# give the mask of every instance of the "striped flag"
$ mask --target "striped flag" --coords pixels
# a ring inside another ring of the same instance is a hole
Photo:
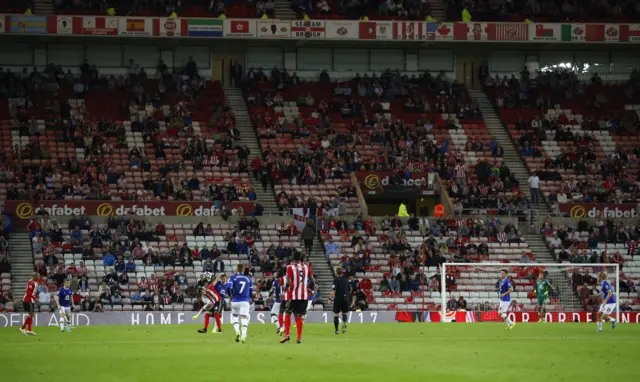
[[[488,40],[507,41],[524,41],[528,40],[528,25],[524,23],[499,23],[497,24],[490,24],[487,26]]]
[[[426,27],[424,22],[403,21],[394,23],[393,28],[393,36],[395,40],[427,40]]]

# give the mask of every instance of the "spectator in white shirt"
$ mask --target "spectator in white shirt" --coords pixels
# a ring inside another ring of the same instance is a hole
[[[532,203],[536,203],[535,204],[539,203],[539,184],[540,180],[535,171],[528,179],[529,187],[531,190]]]
[[[562,241],[557,237],[552,237],[549,241],[549,246],[553,249],[561,249],[562,247]]]

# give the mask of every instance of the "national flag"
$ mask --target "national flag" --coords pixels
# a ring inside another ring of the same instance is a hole
[[[436,38],[437,31],[438,27],[438,23],[430,22],[429,23],[428,21],[426,30],[427,36],[427,40],[435,40]]]
[[[468,323],[472,323],[477,321],[475,312],[471,311],[467,311],[466,314],[466,322]]]
[[[376,30],[377,32],[376,22],[360,22],[359,25],[359,39],[376,39]]]
[[[129,32],[144,32],[145,30],[145,19],[126,19],[126,31]]]
[[[184,18],[153,18],[153,30],[152,32],[153,36],[165,36],[169,37],[180,36],[186,36],[187,34],[188,19]]]
[[[231,28],[230,28],[232,33],[246,33],[248,32],[250,27],[249,25],[249,21],[245,20],[231,20],[230,22]]]
[[[528,41],[528,25],[524,23],[491,23],[487,25],[488,40],[505,41]]]
[[[223,37],[223,20],[215,19],[189,19],[188,24],[188,36],[197,37]]]
[[[619,27],[619,32],[620,34],[619,41],[624,42],[631,42],[640,41],[640,24],[620,24]]]
[[[539,23],[537,24],[528,24],[530,37],[531,35],[531,40],[538,41],[560,41],[561,36],[560,29],[560,25],[552,23]]]
[[[604,24],[563,24],[561,29],[562,31],[562,41],[587,42],[603,42],[605,39]]]
[[[47,25],[47,16],[33,15],[10,15],[10,33],[23,34],[45,34],[48,32]]]
[[[468,23],[459,22],[454,25],[454,40],[460,41],[471,40],[479,41],[480,40],[487,40],[488,38],[487,30],[489,28],[487,23],[476,23],[472,22]],[[492,35],[495,39],[495,24],[492,23]]]
[[[540,38],[545,38],[554,37],[554,32],[553,28],[545,28],[545,24],[537,24],[535,25],[536,29],[535,28],[536,32],[535,37]]]

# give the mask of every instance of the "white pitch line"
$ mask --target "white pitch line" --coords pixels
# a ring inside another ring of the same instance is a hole
[[[515,336],[493,337],[431,337],[429,336],[417,337],[348,337],[350,336],[337,337],[331,339],[319,337],[312,337],[308,339],[308,343],[319,342],[335,342],[342,338],[356,342],[362,341],[364,342],[377,340],[384,341],[420,341],[424,342],[437,341],[454,341],[458,340],[463,341],[493,341],[497,339],[522,340],[576,340],[595,339],[598,341],[618,341],[622,339],[633,339],[637,341],[638,337],[630,336],[624,336],[608,337],[594,333],[593,336],[566,337],[560,336],[547,337],[543,336],[525,336],[519,337]],[[142,340],[92,341],[71,341],[59,342],[54,339],[49,343],[81,345],[138,344],[157,344],[204,343],[209,341],[203,340],[193,340],[189,339],[173,340],[156,340],[146,341]],[[11,341],[4,343],[11,344],[22,344],[26,341],[15,342]],[[229,344],[233,341],[229,336]],[[253,342],[250,337],[248,343]],[[217,340],[221,336],[215,336]],[[278,341],[274,339],[274,345]],[[265,342],[260,341],[261,344]]]

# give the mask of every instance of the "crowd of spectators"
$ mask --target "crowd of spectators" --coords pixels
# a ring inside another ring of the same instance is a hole
[[[549,220],[542,223],[541,232],[546,238],[549,248],[555,252],[558,261],[568,261],[572,263],[611,264],[618,263],[623,271],[624,267],[624,261],[623,254],[633,257],[639,254],[640,246],[640,225],[627,225],[622,222],[617,222],[611,219],[604,220],[600,219],[596,225],[591,225],[585,220],[580,221],[577,228],[564,226],[554,227],[553,223]],[[618,250],[601,250],[601,244],[624,244],[627,248],[625,254]]]
[[[387,0],[376,2],[370,2],[358,0],[335,2],[328,0],[295,0],[291,2],[291,9],[296,12],[299,18],[307,16],[313,18],[345,18],[353,20],[362,19],[369,16],[376,19],[417,20],[425,20],[426,17],[431,15],[431,9],[430,2],[426,1],[408,0]]]
[[[453,179],[450,185],[454,186],[458,165],[464,166],[461,153],[450,149],[448,140],[435,140],[433,134],[436,130],[459,129],[453,119],[445,120],[440,118],[429,120],[429,114],[451,113],[460,119],[482,119],[477,103],[469,97],[463,86],[449,81],[443,72],[433,76],[429,71],[411,78],[396,71],[388,70],[380,76],[356,75],[352,81],[333,84],[333,98],[316,100],[312,94],[299,91],[306,84],[293,73],[275,68],[268,74],[261,68],[249,68],[245,85],[245,92],[249,105],[258,108],[277,108],[289,103],[292,96],[299,108],[317,116],[310,119],[301,114],[289,119],[276,118],[269,112],[255,114],[254,125],[260,139],[313,137],[309,143],[301,143],[297,152],[270,150],[263,152],[262,160],[256,159],[251,167],[255,177],[263,176],[263,184],[285,180],[295,184],[318,184],[327,179],[338,178],[353,171],[398,171],[403,178],[411,177],[411,172],[438,172],[443,180]],[[480,180],[490,190],[506,191],[517,188],[518,182],[506,175],[492,176],[490,164],[482,162],[477,167],[481,175]],[[461,189],[451,187],[462,200],[470,193],[468,204],[482,206],[482,199],[495,204],[495,197],[482,198],[476,187],[469,192],[470,185],[463,179]],[[405,124],[401,115],[391,115],[391,104],[401,99],[404,115],[419,114],[423,117],[412,124]],[[380,150],[379,155],[364,159],[359,148],[367,144],[376,145]],[[513,211],[526,208],[520,198],[503,202],[505,211],[513,204]],[[493,140],[486,145],[498,158],[504,154],[499,142]],[[279,205],[296,206],[290,196],[284,193],[278,196]],[[477,141],[470,144],[468,151],[482,151],[485,143]],[[334,130],[332,122],[344,122],[350,132]],[[328,84],[330,80],[328,72],[324,71],[319,76],[319,84]],[[361,126],[368,131],[367,137],[357,132]],[[269,170],[264,172],[265,163]]]
[[[199,295],[207,273],[213,275],[231,271],[223,258],[234,255],[247,264],[246,273],[255,280],[255,292],[269,292],[275,275],[282,273],[291,260],[296,249],[292,243],[298,240],[298,231],[293,222],[288,226],[283,221],[279,234],[281,239],[278,244],[258,249],[254,242],[261,241],[260,224],[256,218],[243,217],[223,235],[224,247],[190,246],[186,243],[177,243],[165,250],[160,249],[159,240],[171,239],[162,221],[156,224],[141,220],[110,219],[107,225],[93,224],[87,216],[72,217],[68,224],[69,236],[63,235],[61,224],[47,215],[36,215],[28,224],[34,254],[43,256],[42,261],[36,261],[35,269],[46,282],[40,292],[41,309],[51,308],[48,283],[52,291],[60,287],[65,280],[70,280],[74,295],[74,304],[84,310],[101,311],[106,304],[111,306],[124,303],[143,304],[144,310],[161,310],[167,304],[193,304],[194,309],[199,309]],[[95,275],[89,272],[84,262],[89,260],[101,261],[106,271],[98,281],[94,279]],[[190,234],[195,237],[213,236],[213,230],[210,224],[199,223]],[[152,274],[141,278],[138,272],[148,266],[163,270],[163,275]],[[82,260],[77,263],[66,261],[56,255],[60,251],[62,255],[79,254]],[[204,274],[197,282],[188,278],[184,269],[193,269]],[[265,308],[269,302],[265,295],[255,300],[256,309]],[[89,279],[100,284],[98,292],[90,292]],[[254,276],[257,270],[261,276]]]
[[[8,240],[12,229],[12,224],[10,218],[4,213],[0,215],[0,279],[4,273],[6,275],[11,273],[11,253]],[[5,290],[4,286],[0,284],[0,312],[2,312],[13,300],[12,292],[10,287]]]
[[[60,66],[50,65],[40,73],[35,67],[30,74],[25,68],[21,74],[0,70],[0,82],[5,96],[10,99],[10,111],[20,135],[31,137],[30,141],[22,146],[16,145],[13,151],[0,154],[0,180],[10,183],[6,194],[9,200],[32,200],[63,199],[69,197],[104,200],[194,200],[194,192],[198,192],[196,198],[213,201],[249,201],[257,199],[255,193],[249,186],[214,183],[203,177],[205,171],[216,171],[223,167],[231,173],[247,172],[250,149],[239,142],[239,132],[235,126],[235,116],[225,100],[215,99],[208,103],[211,112],[209,123],[202,133],[194,131],[192,111],[207,83],[198,75],[196,63],[190,58],[183,68],[170,69],[160,60],[154,80],[150,80],[145,72],[132,59],[128,64],[128,76],[101,76],[95,66],[86,61],[80,66],[80,75],[76,77],[69,71],[65,74]],[[68,99],[59,99],[56,95],[61,89],[73,87],[79,99],[90,93],[116,92],[127,95],[121,107],[122,120],[128,120],[132,115],[131,132],[141,135],[143,147],[130,145],[127,141],[125,126],[111,116],[93,116],[85,103],[71,106]],[[38,127],[35,115],[45,120],[45,133],[54,132],[57,142],[84,152],[84,158],[73,157],[61,158],[52,156],[53,148],[41,143],[42,130]],[[141,171],[142,184],[135,189],[128,171]],[[201,176],[177,177],[177,172],[185,171],[188,166],[196,171],[202,172]],[[114,160],[114,153],[123,154],[123,149],[128,151],[128,162]],[[42,164],[26,164],[21,161],[26,159],[47,160]],[[179,150],[181,157],[167,156],[167,150]],[[163,102],[171,102],[172,106],[167,111],[163,109]],[[159,119],[164,122],[166,131],[160,132]],[[236,150],[236,154],[230,155],[228,150]]]
[[[391,218],[387,216],[377,225],[369,216],[365,220],[361,215],[352,223],[348,224],[342,219],[329,218],[326,225],[320,224],[320,233],[324,238],[325,254],[339,256],[339,269],[349,277],[354,289],[361,291],[368,296],[373,289],[394,295],[404,292],[418,293],[422,289],[439,292],[441,288],[440,265],[446,262],[474,262],[489,258],[489,243],[470,243],[470,237],[488,237],[490,242],[505,243],[520,243],[522,239],[516,226],[512,224],[503,224],[499,219],[493,218],[485,222],[478,220],[435,219],[419,218],[414,215],[405,221],[397,216]],[[371,257],[373,253],[371,237],[376,237],[384,251],[389,254],[387,265],[382,267],[371,266]],[[406,228],[421,234],[425,240],[419,245],[413,247],[407,239]],[[373,285],[366,273],[374,271],[384,273],[378,285]],[[452,272],[445,275],[447,290],[451,290],[457,280]],[[343,241],[337,242],[332,238],[336,235],[342,237],[350,237],[348,244],[352,254],[348,255]],[[532,262],[534,256],[529,252],[523,252],[520,262]],[[427,275],[420,271],[424,267],[438,269],[433,275]],[[435,239],[446,239],[441,244]]]
[[[597,0],[578,1],[564,0],[528,0],[506,1],[458,0],[448,0],[447,19],[458,21],[496,21],[500,22],[513,21],[541,21],[564,22],[570,21],[579,22],[599,22],[606,21],[615,22],[635,20],[640,16],[640,7],[635,1],[619,0],[605,2]]]
[[[562,181],[560,189],[552,191],[548,197],[550,203],[584,202],[633,203],[640,197],[638,183],[640,176],[637,172],[628,171],[629,165],[637,163],[640,149],[625,147],[619,144],[603,158],[597,156],[599,140],[593,135],[593,131],[608,131],[616,135],[636,135],[640,129],[640,120],[635,113],[607,113],[607,106],[609,94],[598,75],[594,73],[589,86],[581,83],[574,72],[567,71],[539,72],[532,78],[525,67],[518,80],[514,75],[510,79],[485,77],[485,86],[498,88],[495,101],[498,108],[536,108],[540,110],[540,115],[529,120],[518,119],[515,123],[515,128],[520,134],[518,141],[521,156],[544,159],[543,170],[536,171],[540,181]],[[581,130],[577,131],[566,125],[571,123],[565,115],[548,116],[543,114],[550,108],[554,108],[557,103],[569,100],[577,96],[584,96],[588,90],[595,95],[594,101],[585,105],[594,115],[583,115],[583,119],[572,124],[579,123]],[[635,70],[625,87],[624,96],[628,98],[640,93],[640,74]],[[555,157],[550,156],[542,147],[543,141],[555,141],[564,145],[561,153]],[[574,180],[562,176],[558,170],[569,170],[576,175],[601,175],[599,179]]]

